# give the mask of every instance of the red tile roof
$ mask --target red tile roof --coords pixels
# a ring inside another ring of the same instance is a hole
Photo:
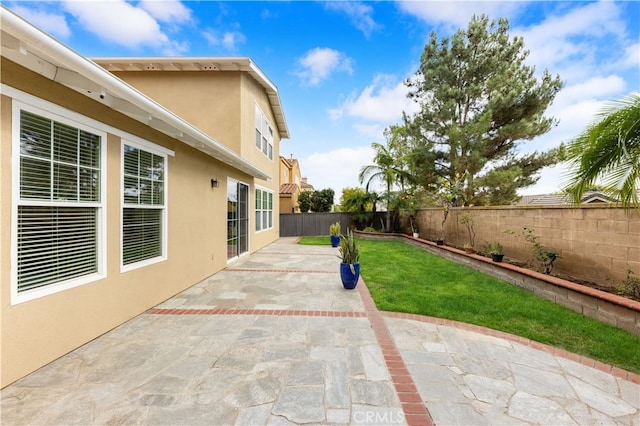
[[[281,185],[280,186],[279,193],[282,194],[294,194],[299,191],[299,189],[297,185],[292,183],[286,183]]]

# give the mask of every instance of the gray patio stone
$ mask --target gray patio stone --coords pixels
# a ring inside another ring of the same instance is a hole
[[[436,402],[428,404],[429,410],[435,424],[438,425],[476,425],[480,426],[489,424],[488,420],[469,403],[463,404],[451,402]]]
[[[523,392],[519,391],[514,395],[509,406],[508,414],[511,416],[533,424],[550,425],[576,425],[576,423],[559,404],[552,400]]]
[[[288,375],[286,379],[286,385],[322,385],[325,379],[324,372],[324,362],[317,360],[304,360],[302,361],[295,361],[291,363],[291,367]]]
[[[227,351],[215,362],[214,367],[223,368],[241,371],[251,371],[256,363],[263,357],[263,351],[261,348],[253,347],[232,347]]]
[[[111,407],[105,410],[99,410],[95,419],[95,424],[100,424],[114,426],[127,426],[140,424],[144,424],[148,414],[148,407],[143,407],[120,406],[116,407]]]
[[[477,399],[484,402],[491,403],[495,406],[500,407],[506,407],[516,390],[515,386],[511,382],[487,377],[482,377],[471,374],[464,376],[464,380]]]
[[[389,380],[390,376],[378,345],[367,345],[360,347],[363,363],[365,370],[365,375],[367,379],[372,381]]]
[[[512,377],[512,373],[507,363],[497,361],[493,358],[487,358],[483,356],[480,356],[471,349],[471,356],[461,355],[455,354],[451,355],[456,365],[461,369],[467,373],[474,374],[480,376],[486,376],[498,379],[506,379]]]
[[[616,417],[628,415],[636,412],[637,410],[615,395],[608,393],[597,387],[576,378],[570,377],[568,379],[581,401],[592,407],[600,412],[612,417]],[[637,402],[640,406],[640,401]]]
[[[324,399],[324,388],[321,386],[288,386],[283,388],[281,394],[271,412],[275,415],[282,416],[289,421],[296,423],[303,423],[322,422],[325,420]]]
[[[326,362],[325,383],[325,403],[327,407],[334,408],[349,408],[351,404],[351,399],[349,389],[349,375],[347,365],[344,361],[332,361]]]
[[[276,400],[282,385],[282,379],[279,377],[264,376],[244,381],[238,385],[234,392],[226,396],[224,399],[231,407],[250,407],[272,403]]]
[[[150,407],[146,422],[147,424],[160,425],[177,425],[181,426],[200,425],[223,424],[234,424],[237,414],[236,410],[221,404],[208,404],[206,405],[199,405],[176,408]]]
[[[310,354],[311,358],[315,360],[332,361],[341,361],[347,359],[347,352],[346,348],[334,347],[312,347]]]
[[[449,365],[453,363],[450,355],[446,352],[434,351],[436,352],[412,351],[404,351],[402,354],[403,360],[408,364],[424,364],[445,365]]]
[[[144,313],[45,367],[1,390],[0,423],[8,425],[100,424],[109,425],[164,424],[181,425],[255,424],[280,425],[305,424],[405,424],[401,404],[368,317],[336,317],[330,311],[365,312],[359,291],[344,291],[339,281],[335,248],[318,246],[297,246],[294,239],[283,238],[221,271],[157,307],[206,308],[224,306],[247,309],[247,313],[182,315]],[[640,425],[640,386],[586,366],[509,340],[458,328],[418,321],[385,318],[386,325],[420,395],[437,425],[599,424],[630,426]],[[299,315],[255,314],[251,309],[300,310]]]
[[[555,396],[569,398],[575,398],[575,393],[571,385],[563,375],[549,372],[542,374],[539,369],[526,366],[519,364],[514,364],[512,368],[515,384],[518,389],[524,389],[531,394],[543,397],[550,397]]]
[[[617,379],[617,383],[619,388],[620,394],[621,399],[630,405],[637,408],[640,403],[640,386],[634,384],[628,381],[620,379]],[[638,414],[640,415],[640,411]]]
[[[349,375],[353,378],[364,378],[365,370],[363,362],[360,351],[359,347],[350,347],[347,360],[348,364]]]
[[[271,411],[273,404],[262,404],[264,405],[253,406],[245,408],[240,409],[236,418],[235,424],[240,425],[262,425],[266,424],[270,416]]]
[[[309,350],[306,345],[298,344],[284,344],[272,349],[268,349],[264,354],[261,359],[263,361],[290,360],[296,360],[305,359],[309,357]]]
[[[352,380],[351,387],[352,401],[357,404],[363,404],[375,406],[390,406],[397,405],[398,401],[397,396],[391,383],[391,382],[386,381],[356,380]]]
[[[326,414],[326,419],[327,423],[332,424],[342,424],[344,425],[349,424],[350,420],[351,410],[349,409],[334,409],[328,408]]]

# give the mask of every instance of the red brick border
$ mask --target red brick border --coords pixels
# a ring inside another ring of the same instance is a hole
[[[211,308],[207,309],[191,308],[151,308],[145,313],[155,315],[237,315],[292,316],[306,316],[310,317],[314,316],[327,317],[353,317],[364,318],[368,316],[365,312],[339,311],[319,311],[297,310],[281,310],[259,309],[223,308]]]
[[[331,274],[335,274],[335,271],[319,270],[306,270],[284,269],[262,269],[240,268],[226,268],[222,271],[235,272],[247,272],[270,273],[312,273]]]
[[[363,279],[360,277],[357,287],[365,308],[367,316],[378,341],[383,356],[402,407],[405,419],[408,425],[433,426],[433,421],[427,408],[414,383],[413,379],[404,362],[381,313],[377,308]]]

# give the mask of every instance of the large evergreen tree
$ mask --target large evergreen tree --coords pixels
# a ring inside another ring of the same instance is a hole
[[[440,40],[433,32],[422,53],[419,69],[414,77],[406,82],[410,91],[409,96],[420,105],[420,111],[412,116],[405,116],[405,126],[409,132],[408,140],[412,145],[412,167],[418,175],[418,181],[426,188],[440,177],[452,180],[457,176],[464,176],[465,203],[478,205],[511,203],[517,196],[517,189],[531,185],[538,180],[537,172],[543,167],[554,164],[559,160],[558,149],[519,157],[516,149],[521,141],[532,139],[549,131],[556,121],[543,115],[562,86],[560,78],[551,76],[546,69],[539,80],[533,75],[535,70],[524,62],[528,54],[521,37],[509,37],[509,25],[506,19],[489,22],[489,17],[484,16],[472,18],[466,30],[460,29],[451,38],[445,37]]]

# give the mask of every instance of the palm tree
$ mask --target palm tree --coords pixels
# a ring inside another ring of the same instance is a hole
[[[353,221],[355,225],[359,225],[361,229],[369,225],[376,210],[376,202],[379,198],[375,192],[367,192],[360,188],[356,188],[348,193],[350,195],[343,200],[344,212],[350,212]]]
[[[601,180],[606,193],[620,199],[625,208],[629,209],[633,203],[638,203],[638,189],[640,185],[640,93],[633,93],[625,98],[612,103],[599,114],[603,119],[591,125],[576,138],[567,145],[566,153],[567,159],[574,170],[571,174],[569,182],[565,189],[572,197],[575,203],[579,203],[584,192],[593,187],[597,180]]]
[[[401,156],[395,155],[398,151],[397,147],[401,145],[401,140],[404,128],[397,126],[393,126],[384,133],[387,140],[386,146],[376,142],[372,143],[372,147],[376,152],[374,159],[375,164],[367,165],[362,168],[359,175],[360,183],[366,182],[366,191],[368,194],[370,184],[375,181],[382,181],[385,186],[385,194],[384,198],[387,204],[386,219],[386,231],[389,232],[391,228],[391,213],[389,209],[391,198],[391,193],[394,183],[410,182],[412,178],[411,174],[405,169],[405,164]]]

